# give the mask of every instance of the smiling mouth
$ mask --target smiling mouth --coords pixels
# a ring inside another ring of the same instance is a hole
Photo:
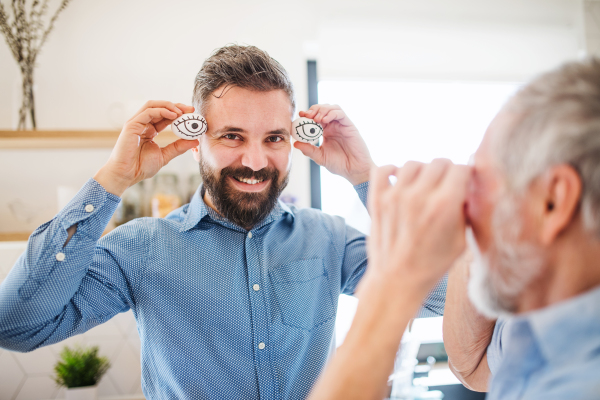
[[[247,184],[254,185],[260,183],[264,181],[264,179],[259,179],[261,180],[250,178],[244,178],[232,177],[239,182],[245,183]]]

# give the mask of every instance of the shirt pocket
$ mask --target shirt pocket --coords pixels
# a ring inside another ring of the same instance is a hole
[[[296,261],[270,270],[269,274],[278,305],[280,309],[283,324],[306,330],[311,330],[326,322],[335,316],[335,305],[328,284],[328,277],[324,267],[323,259],[311,259]]]

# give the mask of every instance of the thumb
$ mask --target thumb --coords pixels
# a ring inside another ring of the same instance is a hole
[[[323,166],[323,157],[322,148],[310,144],[297,141],[294,143],[294,147],[301,151],[304,155],[310,158],[318,164]]]
[[[169,162],[174,158],[199,145],[199,140],[191,140],[179,139],[174,142],[168,145],[161,149],[165,165]]]

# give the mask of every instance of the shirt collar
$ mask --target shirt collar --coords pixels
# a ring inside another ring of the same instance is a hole
[[[530,325],[534,336],[544,357],[549,361],[559,362],[569,359],[580,359],[596,349],[600,344],[600,303],[600,285],[580,295],[522,316]]]
[[[203,218],[208,217],[212,219],[223,223],[229,226],[234,227],[239,230],[242,230],[242,228],[232,223],[228,220],[217,213],[204,202],[203,198],[204,188],[201,184],[191,199],[191,200],[187,209],[187,214],[180,230],[182,232],[187,231],[195,227]],[[278,200],[277,204],[268,216],[251,229],[254,231],[274,221],[278,220],[285,214],[289,214],[294,218],[294,214],[288,205]]]

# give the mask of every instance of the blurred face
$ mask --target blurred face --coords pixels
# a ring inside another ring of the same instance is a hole
[[[274,207],[281,192],[286,186],[291,165],[292,148],[290,138],[291,122],[293,110],[287,94],[282,90],[263,92],[252,91],[234,86],[227,88],[220,98],[211,98],[205,117],[208,125],[208,132],[200,138],[199,148],[195,149],[194,156],[200,164],[200,170],[206,190],[205,201],[223,216],[238,225],[248,229],[266,217]],[[216,93],[221,94],[222,89],[216,89]]]
[[[475,156],[473,178],[470,185],[467,213],[471,228],[467,233],[467,241],[475,258],[470,268],[469,297],[478,310],[492,319],[504,314],[512,314],[518,310],[520,298],[524,291],[539,274],[543,261],[541,248],[536,245],[526,196],[520,196],[510,192],[506,185],[506,181],[493,156],[494,144],[496,139],[510,131],[516,122],[513,116],[501,113],[492,122]]]

